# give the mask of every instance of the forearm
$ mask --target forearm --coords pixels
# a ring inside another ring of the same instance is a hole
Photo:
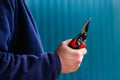
[[[49,54],[51,53],[45,54],[40,54],[39,56],[31,55],[13,55],[12,53],[0,52],[0,79],[3,80],[53,80],[57,78],[60,73],[61,69],[60,71],[60,65],[59,56],[58,58],[57,54]]]

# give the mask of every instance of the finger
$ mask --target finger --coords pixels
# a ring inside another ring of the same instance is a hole
[[[80,49],[81,52],[84,56],[87,52],[87,49],[86,48],[82,48],[83,49]]]
[[[80,64],[76,64],[78,65],[73,65],[72,68],[73,71],[79,70],[78,69],[80,66]]]
[[[68,39],[68,40],[63,41],[63,43],[68,44],[70,43],[72,39]]]
[[[81,63],[83,59],[83,56],[81,56]]]

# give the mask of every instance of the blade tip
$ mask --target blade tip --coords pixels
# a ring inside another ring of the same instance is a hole
[[[91,17],[88,19],[91,20],[93,18]]]

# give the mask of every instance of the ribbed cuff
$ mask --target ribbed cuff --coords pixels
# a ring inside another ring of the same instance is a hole
[[[53,59],[52,64],[54,67],[55,68],[53,68],[57,79],[60,75],[61,71],[61,64],[60,59],[57,53],[53,52],[50,52],[50,55],[48,52],[49,57],[51,54],[51,57],[52,61]]]

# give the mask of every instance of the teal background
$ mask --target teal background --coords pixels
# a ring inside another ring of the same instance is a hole
[[[39,33],[40,33],[43,44],[45,51],[53,51],[56,49],[60,42],[70,38],[72,38],[78,34],[81,29],[81,27],[86,20],[90,17],[92,17],[92,19],[89,28],[88,36],[86,44],[87,46],[88,54],[84,57],[83,61],[79,70],[73,73],[65,74],[61,74],[58,80],[120,80],[120,0],[27,0],[27,3],[32,13],[38,27]]]

